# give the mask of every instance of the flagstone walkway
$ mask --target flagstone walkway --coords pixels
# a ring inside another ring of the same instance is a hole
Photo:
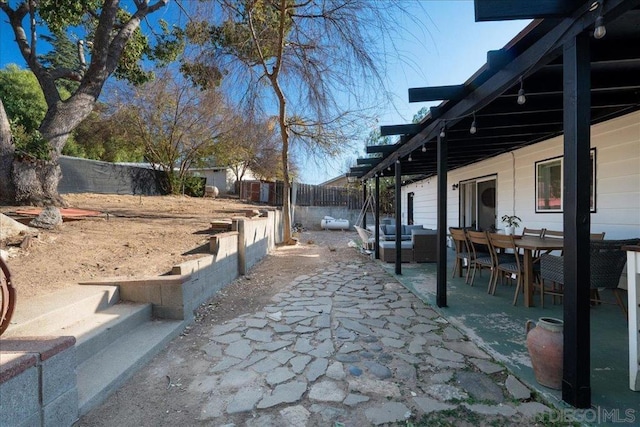
[[[406,425],[407,420],[417,425],[478,425],[533,425],[543,412],[549,412],[550,408],[538,402],[528,389],[442,317],[384,271],[379,264],[354,252],[354,257],[298,277],[273,298],[272,303],[260,311],[240,316],[221,324],[207,326],[200,332],[204,337],[188,356],[182,353],[172,356],[181,363],[189,365],[190,373],[178,379],[169,378],[168,390],[174,386],[191,396],[189,407],[180,408],[188,425],[243,426],[327,426]],[[109,420],[90,414],[79,421],[79,425],[111,425]],[[167,410],[167,425],[175,423],[176,414]],[[158,371],[149,376],[163,377],[162,367],[148,368]],[[145,421],[136,420],[138,426]]]
[[[193,380],[189,387],[211,395],[201,409],[201,421],[227,420],[226,425],[269,426],[341,425],[350,426],[379,425],[412,419],[418,421],[446,410],[444,417],[468,416],[472,425],[483,419],[502,420],[506,424],[533,424],[535,415],[550,409],[532,400],[530,391],[440,316],[373,263],[366,261],[342,262],[330,269],[299,277],[284,291],[275,296],[273,304],[254,314],[241,316],[210,330],[210,342],[202,348],[211,363],[208,373]]]

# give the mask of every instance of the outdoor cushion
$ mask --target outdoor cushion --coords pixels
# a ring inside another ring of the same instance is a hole
[[[380,236],[381,240],[391,241],[395,241],[396,233],[396,226],[387,224],[385,225],[380,225]],[[401,225],[401,240],[406,241],[411,240],[411,234],[412,230],[420,230],[424,229],[422,225]]]
[[[410,235],[412,234],[412,230],[422,230],[424,229],[423,225],[403,225],[402,228],[402,235]]]
[[[380,248],[389,249],[395,249],[395,241],[391,242],[392,241],[381,241],[379,242]],[[411,241],[401,241],[401,249],[412,249],[413,245]]]

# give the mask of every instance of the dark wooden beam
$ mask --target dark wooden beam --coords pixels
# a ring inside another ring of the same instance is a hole
[[[354,173],[362,172],[366,172],[370,170],[372,166],[370,165],[366,166],[352,166],[350,169],[351,172]]]
[[[476,22],[485,21],[494,21],[524,19],[532,19],[558,17],[562,18],[567,16],[580,5],[584,1],[578,0],[537,0],[533,1],[529,0],[475,0],[475,18]]]
[[[430,110],[430,115],[432,120],[438,119],[442,114],[442,110],[440,107],[434,106],[435,107],[430,107],[429,112]]]
[[[380,179],[377,174],[375,177],[375,229],[374,231],[375,241],[374,256],[376,260],[380,258],[379,252],[380,226]]]
[[[513,55],[503,49],[498,50],[492,50],[487,52],[487,64],[490,69],[495,69],[495,70],[503,68],[507,64],[513,59]]]
[[[436,302],[438,307],[447,307],[447,288],[446,284],[448,275],[447,272],[447,253],[446,249],[447,227],[447,181],[448,169],[447,165],[448,157],[446,136],[437,136],[437,174],[438,178],[437,183],[437,238],[438,242],[437,249],[437,277]]]
[[[367,228],[367,217],[368,197],[367,180],[364,180],[362,184],[363,190],[363,203],[362,212],[363,210],[362,228],[366,230]],[[362,242],[364,247],[368,250],[368,242]]]
[[[549,30],[501,70],[494,74],[481,84],[474,88],[473,95],[457,102],[443,114],[441,118],[447,120],[447,126],[453,126],[458,122],[460,117],[466,117],[474,111],[478,111],[490,104],[493,100],[515,85],[523,74],[529,75],[533,74],[561,54],[563,44],[577,35],[592,28],[596,17],[594,13],[587,13],[589,3],[585,3],[569,17],[563,20]],[[435,140],[441,129],[441,121],[432,121],[408,143],[396,148],[397,156],[405,156],[426,141]],[[640,6],[640,0],[607,0],[604,6],[607,18],[612,20],[629,10]],[[370,172],[372,175],[387,164],[382,162]]]
[[[366,149],[367,154],[382,153],[386,155],[394,151],[397,147],[394,145],[375,145],[373,146],[367,146]]]
[[[396,125],[380,126],[380,132],[381,136],[398,135],[414,135],[418,133],[421,129],[420,124],[404,124],[400,125]]]
[[[395,274],[402,275],[401,260],[402,253],[401,248],[401,185],[402,183],[401,178],[402,174],[400,162],[396,162],[395,169],[395,223],[396,227],[395,246]]]
[[[564,143],[563,174],[564,278],[564,296],[563,300],[564,330],[562,400],[578,408],[591,408],[590,365],[590,288],[584,284],[590,284],[590,268],[583,268],[589,265],[590,217],[590,84],[589,35],[586,31],[565,43],[563,54],[564,58]]]
[[[357,158],[356,161],[358,165],[374,165],[379,163],[382,159],[383,158]]]
[[[458,101],[468,94],[465,85],[450,85],[448,86],[441,86],[417,88],[411,88],[408,90],[409,94],[409,102],[421,102],[428,101],[449,100]]]

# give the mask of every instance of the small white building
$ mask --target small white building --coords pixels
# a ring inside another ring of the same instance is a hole
[[[216,186],[221,193],[230,193],[237,194],[238,190],[236,183],[237,181],[236,176],[230,166],[222,166],[218,167],[192,168],[189,170],[192,176],[197,176],[206,178],[205,186]],[[258,179],[249,168],[244,173],[242,180],[252,181]]]

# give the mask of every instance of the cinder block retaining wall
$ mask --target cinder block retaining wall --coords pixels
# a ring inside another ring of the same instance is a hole
[[[105,279],[95,282],[82,284],[119,285],[121,299],[134,302],[152,302],[154,317],[191,321],[198,306],[208,300],[224,287],[241,275],[243,275],[282,241],[278,231],[281,227],[282,220],[280,211],[269,211],[265,217],[249,218],[240,217],[232,219],[234,231],[215,234],[210,239],[209,250],[211,254],[174,266],[169,275],[137,278],[121,278]]]
[[[39,426],[48,427],[69,426],[78,419],[78,394],[76,384],[76,357],[74,337],[26,337],[3,340],[0,356],[0,426]]]
[[[154,317],[185,320],[185,325],[193,320],[195,310],[222,288],[243,274],[283,241],[281,211],[269,211],[266,217],[233,219],[234,231],[213,235],[210,239],[210,254],[175,266],[169,275],[137,278],[111,278],[85,284],[110,284],[119,285],[121,300],[152,303]],[[78,419],[78,396],[76,384],[76,353],[74,337],[25,337],[17,339],[3,339],[0,351],[0,425],[14,426],[70,426]]]

